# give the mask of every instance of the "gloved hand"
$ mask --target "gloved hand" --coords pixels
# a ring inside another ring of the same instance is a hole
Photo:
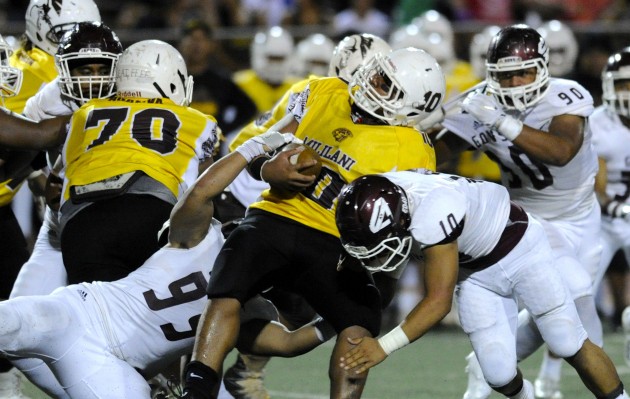
[[[418,123],[418,128],[423,132],[431,128],[437,124],[442,122],[445,117],[445,112],[443,107],[440,107],[434,111],[425,118]]]
[[[521,132],[524,124],[519,120],[512,117],[506,114],[503,109],[492,96],[479,92],[471,92],[463,101],[461,105],[462,109],[470,114],[479,122],[484,125],[495,129],[510,141],[514,140]]]
[[[269,131],[263,134],[258,135],[249,139],[234,150],[238,152],[249,162],[256,157],[275,150],[283,145],[294,142],[301,144],[302,140],[298,139],[292,133],[281,133],[277,131]]]

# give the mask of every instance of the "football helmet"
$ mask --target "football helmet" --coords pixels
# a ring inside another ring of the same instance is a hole
[[[390,125],[407,126],[414,126],[430,114],[441,105],[445,94],[445,79],[439,64],[432,56],[423,50],[412,48],[406,48],[393,51],[388,54],[378,53],[363,65],[354,75],[349,84],[348,89],[351,97],[359,108],[376,118]]]
[[[492,39],[499,31],[500,27],[496,25],[489,25],[480,32],[476,33],[471,40],[469,48],[469,57],[471,65],[476,76],[482,80],[486,78],[486,58],[489,46]]]
[[[9,62],[9,58],[13,52],[11,47],[4,38],[0,34],[0,97],[5,98],[15,96],[20,90],[22,82],[22,72],[20,69],[10,66]]]
[[[453,43],[455,37],[452,23],[442,14],[435,10],[428,10],[411,20],[411,24],[417,25],[424,36],[428,36],[431,34],[435,34],[439,35],[442,41]]]
[[[355,34],[344,37],[335,48],[329,65],[328,76],[333,77],[337,76],[347,82],[349,82],[354,74],[363,63],[377,53],[388,53],[392,50],[387,42],[381,38],[372,34],[362,33],[364,34]]]
[[[278,26],[274,26],[263,32],[257,32],[251,44],[250,49],[252,68],[263,80],[272,84],[281,84],[290,74],[291,59],[294,49],[294,42],[293,37],[289,31]]]
[[[488,49],[486,65],[487,84],[488,90],[505,108],[523,110],[540,100],[548,88],[549,78],[548,64],[549,60],[549,52],[545,41],[535,29],[523,24],[518,24],[502,28],[492,40]],[[536,77],[532,83],[516,87],[501,87],[499,80],[507,78],[525,69],[536,68]]]
[[[120,56],[116,70],[116,85],[117,93],[122,96],[149,98],[167,98],[179,105],[187,106],[191,103],[193,88],[193,77],[188,75],[186,65],[182,56],[174,47],[167,43],[159,40],[144,40],[129,46]]]
[[[30,0],[29,4],[26,11],[25,19],[26,29],[25,34],[35,45],[49,54],[54,55],[57,50],[58,44],[65,32],[73,27],[73,25],[79,22],[92,21],[101,21],[101,17],[97,6],[93,0]]]
[[[602,72],[602,87],[603,91],[602,98],[604,104],[612,111],[627,118],[630,118],[630,90],[626,89],[616,88],[615,84],[621,81],[630,81],[630,47],[626,47],[618,52],[611,55],[608,59],[607,63]]]
[[[409,228],[411,219],[406,193],[398,186],[383,176],[375,175],[366,175],[357,179],[343,188],[338,197],[336,212],[336,221],[343,247],[352,256],[360,260],[363,266],[372,272],[381,271],[392,271],[408,259],[413,241]]]
[[[311,74],[322,76],[326,76],[332,55],[335,47],[333,41],[323,34],[317,33],[307,37],[298,43],[296,47],[296,68],[295,72],[297,76],[306,77]]]
[[[557,20],[551,20],[536,28],[545,41],[549,49],[549,72],[551,76],[561,77],[567,75],[572,72],[578,56],[579,48],[577,40],[571,28],[567,25]]]
[[[65,33],[60,42],[55,58],[55,62],[59,75],[59,84],[62,94],[83,103],[93,98],[103,98],[111,96],[115,89],[115,74],[117,61],[123,50],[122,44],[115,33],[107,26],[100,22],[80,22],[71,30]],[[107,66],[107,73],[102,75],[73,76],[72,70],[86,64],[102,64]]]
[[[390,44],[393,50],[408,47],[413,47],[424,50],[434,57],[440,65],[444,73],[448,74],[454,67],[456,60],[455,50],[452,42],[444,39],[442,35],[435,33],[430,33],[426,34],[422,32],[418,26],[414,24],[410,24],[400,28],[393,32],[390,38]]]

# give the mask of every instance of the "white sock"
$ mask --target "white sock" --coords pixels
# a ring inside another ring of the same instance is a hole
[[[561,378],[561,370],[564,359],[551,356],[549,351],[545,350],[540,370],[538,376],[539,379],[549,379],[555,381],[559,381]]]

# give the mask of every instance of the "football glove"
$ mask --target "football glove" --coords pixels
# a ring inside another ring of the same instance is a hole
[[[253,159],[268,152],[273,151],[282,146],[289,143],[296,142],[302,144],[301,140],[296,138],[292,133],[281,133],[277,131],[269,131],[263,134],[258,135],[249,139],[234,150],[238,152],[245,158],[248,163]]]
[[[472,115],[477,121],[486,126],[495,129],[510,141],[513,141],[521,132],[523,128],[523,122],[506,114],[502,108],[492,96],[479,92],[471,92],[463,101],[461,105],[462,109]]]

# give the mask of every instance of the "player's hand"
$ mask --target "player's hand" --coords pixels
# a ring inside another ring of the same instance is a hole
[[[471,92],[463,101],[461,105],[462,109],[470,114],[480,123],[490,128],[494,128],[506,138],[512,142],[515,138],[519,136],[523,129],[523,123],[519,120],[506,114],[502,107],[493,96],[478,92]]]
[[[462,109],[470,114],[479,122],[489,127],[496,127],[506,115],[501,106],[497,102],[493,96],[484,93],[472,91],[464,100],[461,105]]]
[[[340,366],[345,370],[352,370],[355,374],[359,374],[382,362],[387,356],[377,339],[369,337],[363,337],[361,338],[347,338],[349,343],[356,346],[345,354],[340,359]]]
[[[270,186],[289,191],[300,191],[310,186],[315,180],[317,176],[311,175],[306,175],[299,172],[318,163],[316,160],[312,159],[293,164],[289,158],[300,153],[304,148],[302,147],[277,153],[271,160],[265,162],[261,170],[261,176],[264,181],[270,184]]]
[[[425,118],[418,123],[418,128],[423,132],[427,132],[443,121],[445,117],[445,111],[443,107],[440,107],[434,111]]]
[[[52,210],[57,211],[59,210],[63,181],[59,176],[54,173],[50,173],[47,178],[46,182],[45,193],[45,197],[46,203]]]
[[[303,142],[290,133],[281,133],[277,131],[268,131],[268,132],[252,137],[235,149],[238,152],[245,158],[248,163],[253,159],[268,152],[273,151],[286,144],[294,142],[300,143]]]

